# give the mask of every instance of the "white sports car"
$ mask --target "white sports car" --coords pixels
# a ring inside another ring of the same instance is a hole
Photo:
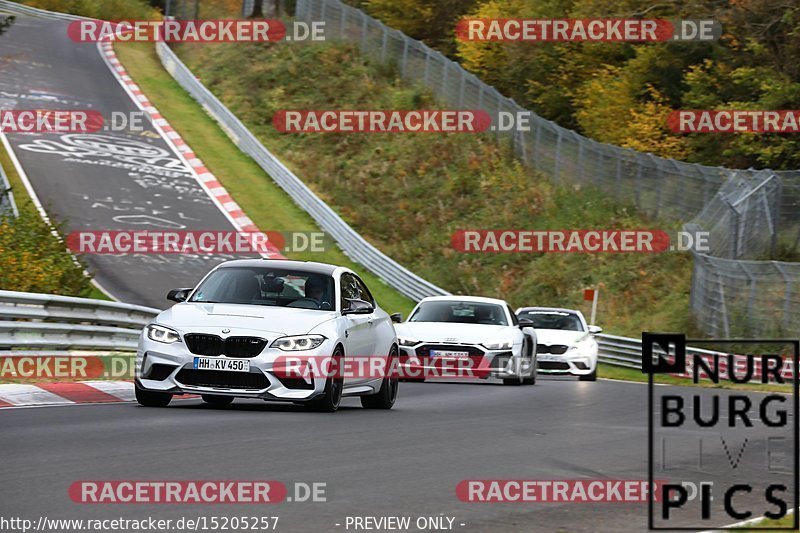
[[[195,288],[171,290],[167,298],[180,303],[158,315],[143,331],[138,346],[135,386],[138,403],[147,406],[166,406],[175,394],[200,394],[208,404],[229,405],[235,397],[302,403],[321,411],[336,412],[343,396],[360,396],[364,408],[391,409],[397,396],[398,380],[387,373],[377,377],[364,374],[349,376],[341,372],[327,371],[294,375],[284,369],[287,356],[315,358],[343,366],[348,358],[381,356],[397,363],[398,351],[396,338],[390,316],[379,307],[363,281],[350,269],[320,263],[276,260],[250,259],[225,262],[214,269]],[[316,369],[331,368],[321,364]]]
[[[507,303],[503,300],[479,297],[459,296],[426,297],[419,302],[409,316],[408,321],[395,325],[401,352],[400,359],[403,375],[414,380],[438,377],[479,378],[498,377],[507,385],[534,384],[537,376],[537,348],[536,332],[529,325],[528,320],[519,321]]]
[[[539,369],[541,373],[556,374],[569,374],[578,376],[580,381],[596,381],[597,375],[598,345],[593,335],[602,331],[600,327],[588,324],[580,311],[568,309],[543,307],[525,307],[517,310],[516,314],[520,320],[526,319],[531,321],[538,335]]]

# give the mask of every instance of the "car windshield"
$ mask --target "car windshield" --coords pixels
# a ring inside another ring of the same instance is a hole
[[[509,326],[503,307],[497,304],[451,301],[431,301],[421,303],[411,316],[408,322],[439,322]]]
[[[521,318],[527,318],[533,321],[533,328],[538,329],[563,330],[584,332],[583,325],[578,315],[574,313],[558,311],[524,311],[517,315]]]
[[[287,307],[324,310],[333,310],[334,281],[331,276],[298,270],[289,270],[264,267],[226,267],[217,270],[207,277],[190,298],[189,302],[208,303],[224,303]]]

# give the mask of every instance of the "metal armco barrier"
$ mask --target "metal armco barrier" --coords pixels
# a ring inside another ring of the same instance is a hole
[[[3,350],[41,348],[52,350],[96,350],[135,351],[141,329],[159,313],[158,309],[115,302],[83,298],[0,290],[0,356]]]

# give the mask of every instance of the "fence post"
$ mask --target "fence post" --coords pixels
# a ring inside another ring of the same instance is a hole
[[[409,43],[409,39],[404,36],[403,40],[404,44],[401,68],[401,77],[405,78],[407,70],[406,70],[408,51]]]
[[[342,4],[341,9],[341,14],[339,24],[340,24],[339,29],[339,37],[344,39],[345,35],[345,30],[347,11],[348,7]]]
[[[539,170],[540,144],[540,140],[541,132],[543,125],[543,120],[537,120],[537,125],[534,146],[533,155],[534,169],[538,171]]]
[[[734,206],[729,200],[725,199],[724,201],[728,206],[731,212],[731,244],[731,259],[737,259],[739,255],[739,248],[738,244],[739,236],[739,214]]]
[[[463,109],[463,105],[465,85],[465,73],[463,70],[459,70],[460,74],[459,92],[458,107],[459,109]]]
[[[425,61],[424,74],[424,84],[427,85],[429,81],[430,60],[431,56],[430,51],[429,53],[426,49]]]
[[[385,64],[386,58],[387,49],[388,33],[388,27],[382,24],[381,26],[383,31],[382,39],[381,62]]]
[[[560,154],[562,138],[560,128],[556,129],[557,137],[556,150],[554,158],[554,178],[557,184],[560,180]]]
[[[781,273],[785,283],[784,299],[783,314],[784,314],[783,321],[783,326],[784,332],[790,331],[791,323],[790,324],[791,312],[791,280],[782,266],[777,261],[771,261],[772,265]]]
[[[361,45],[361,49],[364,53],[367,49],[367,43],[368,29],[367,20],[368,20],[366,15],[363,11],[359,10],[362,20],[362,28]]]

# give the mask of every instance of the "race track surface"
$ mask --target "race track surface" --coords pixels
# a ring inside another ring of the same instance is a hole
[[[214,409],[197,400],[175,401],[166,409],[146,408],[133,404],[89,405],[0,411],[0,445],[4,458],[0,503],[4,515],[59,518],[123,517],[140,519],[149,516],[177,519],[183,516],[262,515],[279,516],[282,531],[344,531],[346,516],[453,516],[456,531],[645,531],[647,504],[603,503],[463,503],[456,498],[455,486],[465,479],[647,479],[646,385],[607,381],[591,383],[549,378],[532,387],[509,387],[487,382],[473,384],[403,383],[395,409],[388,412],[362,410],[357,399],[347,399],[339,412],[330,415],[306,412],[302,407],[238,400],[230,408]],[[70,501],[66,490],[75,480],[279,480],[291,487],[294,482],[326,482],[327,503],[295,502],[261,506],[137,505],[80,505]],[[724,480],[732,470],[721,468],[708,479]]]

